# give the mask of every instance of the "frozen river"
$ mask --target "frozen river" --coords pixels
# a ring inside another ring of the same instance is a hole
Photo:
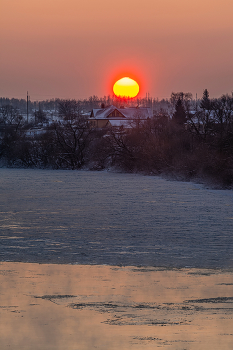
[[[0,173],[0,261],[9,261],[85,264],[133,265],[141,266],[188,267],[223,268],[233,267],[233,191],[204,189],[201,185],[184,182],[167,181],[159,177],[107,172],[6,169],[1,168]]]

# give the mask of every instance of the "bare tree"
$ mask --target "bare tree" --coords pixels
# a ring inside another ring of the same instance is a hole
[[[59,103],[59,114],[62,119],[59,123],[54,123],[53,127],[55,135],[55,140],[57,147],[58,152],[57,157],[58,167],[65,167],[73,169],[78,169],[84,165],[85,161],[86,152],[91,141],[91,134],[95,131],[91,128],[87,117],[81,114],[80,107],[77,101],[71,100],[65,100]]]
[[[10,105],[6,105],[1,107],[0,108],[0,124],[13,126],[18,129],[19,126],[22,125],[23,119],[22,115],[19,113],[18,109],[17,109]]]

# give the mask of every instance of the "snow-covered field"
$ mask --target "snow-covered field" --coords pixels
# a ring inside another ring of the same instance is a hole
[[[37,170],[27,169],[10,169],[0,168],[0,261],[42,262],[82,264],[97,264],[178,267],[233,268],[233,191],[206,189],[200,185],[184,182],[167,181],[159,177],[106,172]]]

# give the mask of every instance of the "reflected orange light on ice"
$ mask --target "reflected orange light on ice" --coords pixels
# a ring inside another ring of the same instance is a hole
[[[128,77],[124,77],[115,82],[115,83],[113,86],[113,91],[116,96],[122,98],[133,98],[137,96],[139,92],[139,87],[138,83],[134,80]]]

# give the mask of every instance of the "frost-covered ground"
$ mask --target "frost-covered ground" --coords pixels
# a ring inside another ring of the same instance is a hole
[[[1,168],[0,173],[0,261],[42,262],[82,264],[139,265],[173,267],[180,267],[233,268],[233,191],[204,189],[201,185],[184,182],[167,181],[159,177],[105,172],[8,169]]]

